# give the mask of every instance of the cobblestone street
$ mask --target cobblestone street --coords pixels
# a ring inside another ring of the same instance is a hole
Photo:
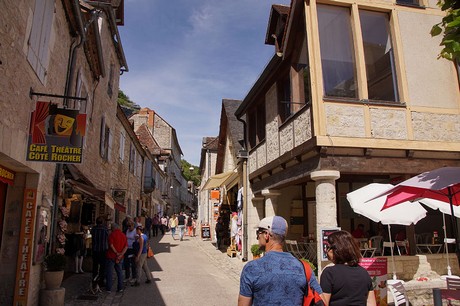
[[[184,237],[184,241],[174,240],[168,232],[165,236],[153,237],[151,242],[155,255],[153,259],[149,259],[149,266],[155,280],[150,284],[144,284],[145,276],[143,275],[141,285],[137,287],[127,286],[122,294],[101,292],[96,297],[88,292],[90,281],[90,273],[72,275],[66,278],[63,285],[66,289],[66,306],[113,305],[220,305],[236,305],[239,288],[239,277],[244,263],[236,257],[231,258],[223,251],[216,250],[214,244],[209,241],[204,241],[198,237]]]

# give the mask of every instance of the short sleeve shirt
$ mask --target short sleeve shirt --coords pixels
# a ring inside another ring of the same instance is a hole
[[[243,269],[240,281],[240,295],[248,297],[252,297],[253,306],[262,305],[279,305],[294,306],[303,304],[303,297],[306,290],[306,279],[304,269],[301,263],[292,254],[285,252],[268,252],[262,257],[247,263]]]
[[[325,268],[321,275],[320,283],[324,293],[331,293],[330,306],[360,306],[368,304],[367,303],[368,292],[372,290],[372,281],[367,271],[362,266],[351,266],[340,264],[336,264],[336,265]]]

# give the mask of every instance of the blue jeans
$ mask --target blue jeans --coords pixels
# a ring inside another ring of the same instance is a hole
[[[175,236],[176,228],[177,227],[171,227],[171,232],[173,239],[175,239],[174,236]]]
[[[123,281],[122,266],[122,262],[116,263],[114,259],[107,259],[107,267],[106,272],[107,270],[106,281],[107,279],[106,285],[106,289],[107,291],[111,291],[113,282],[113,270],[115,267],[115,271],[117,275],[117,291],[122,290],[123,288]]]
[[[179,234],[180,240],[183,240],[184,235],[185,231],[185,225],[178,225],[180,233],[179,231]]]

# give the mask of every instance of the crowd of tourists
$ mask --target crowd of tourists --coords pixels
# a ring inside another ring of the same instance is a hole
[[[182,212],[178,215],[174,214],[170,217],[166,215],[161,216],[157,213],[153,217],[147,216],[145,219],[144,226],[141,222],[141,217],[135,217],[127,216],[123,221],[120,228],[119,224],[115,223],[105,226],[103,217],[97,217],[96,224],[91,230],[92,244],[92,257],[93,261],[92,276],[93,288],[100,290],[112,291],[113,283],[113,274],[115,270],[117,277],[116,292],[122,292],[126,286],[140,286],[143,271],[145,275],[145,283],[151,283],[152,279],[152,275],[148,267],[147,261],[147,257],[149,249],[149,238],[164,234],[170,231],[175,241],[176,228],[179,232],[179,239],[182,240],[185,235],[194,237],[196,232],[196,219],[191,215],[187,215]]]

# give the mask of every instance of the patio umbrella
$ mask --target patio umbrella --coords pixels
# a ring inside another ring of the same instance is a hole
[[[380,222],[383,224],[388,226],[390,243],[392,244],[390,224],[408,225],[415,224],[420,220],[426,216],[426,210],[417,202],[405,202],[388,209],[382,210],[386,197],[380,197],[370,200],[369,199],[374,195],[391,189],[395,186],[389,184],[372,183],[347,194],[347,199],[355,212],[368,218],[376,222]],[[397,279],[394,259],[393,248],[391,248],[391,253],[393,276],[393,280]]]
[[[447,266],[447,276],[445,275],[441,276],[441,278],[450,277],[452,276],[451,268],[450,264],[448,248],[448,240],[447,235],[445,218],[445,214],[451,215],[450,205],[446,205],[446,203],[441,201],[430,199],[420,199],[419,202],[435,210],[439,210],[442,214],[443,222],[444,244],[446,254]],[[452,207],[455,217],[460,217],[460,206]]]
[[[451,218],[455,241],[457,257],[460,265],[460,252],[458,236],[458,229],[456,219],[455,221],[454,206],[460,206],[460,167],[445,167],[422,173],[396,185],[391,189],[379,194],[379,196],[387,195],[383,210],[403,202],[415,200],[422,198],[429,198],[445,202],[450,204]]]

